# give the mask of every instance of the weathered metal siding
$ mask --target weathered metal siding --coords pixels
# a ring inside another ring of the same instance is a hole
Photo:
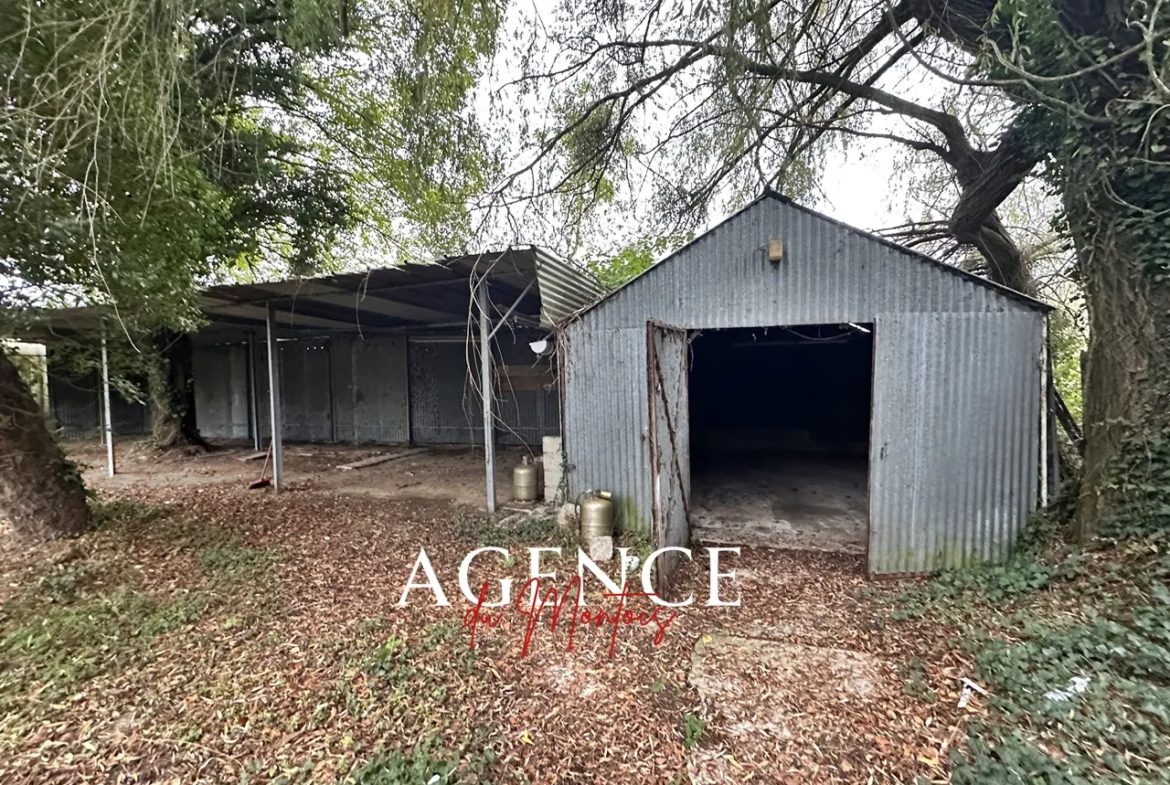
[[[77,377],[50,366],[49,381],[50,412],[63,439],[70,440],[92,439],[100,436],[101,411],[99,405],[99,393],[100,387],[96,372]],[[116,390],[111,389],[111,410],[115,437],[140,436],[150,433],[150,409],[145,403],[124,399]]]
[[[62,437],[67,440],[76,440],[94,438],[99,435],[100,412],[98,407],[96,377],[91,375],[81,378],[54,371],[51,367],[49,377],[49,392],[51,413]]]
[[[874,573],[913,573],[1006,557],[1020,523],[1035,506],[1038,486],[1042,313],[1007,313],[1003,314],[889,314],[878,317],[875,332],[875,394],[871,440],[869,568]]]
[[[267,348],[266,341],[256,340],[253,345],[253,353],[254,377],[256,384],[256,427],[261,439],[262,448],[266,448],[271,436],[271,422],[267,359]]]
[[[413,440],[421,444],[482,444],[482,413],[478,396],[467,381],[467,350],[462,340],[445,342],[409,341],[403,336],[382,336],[370,339],[350,338],[280,341],[285,438],[291,442],[404,443]],[[248,438],[248,401],[247,344],[196,346],[194,359],[197,417],[203,434],[215,438]],[[559,398],[556,390],[497,390],[498,439],[501,444],[540,445],[542,436],[559,434]],[[269,437],[267,346],[259,340],[255,345],[256,385],[261,439]],[[530,365],[536,359],[527,344],[527,336],[497,336],[497,351],[505,362]],[[419,407],[412,417],[412,401]],[[412,418],[418,430],[411,434]],[[416,386],[411,394],[411,375]]]
[[[563,439],[569,466],[570,487],[573,497],[586,489],[609,490],[614,494],[616,524],[619,528],[649,532],[652,510],[648,419],[648,391],[646,349],[646,330],[644,325],[636,328],[596,331],[581,336],[573,329],[562,350],[567,363],[561,378],[565,386]]]
[[[643,327],[648,318],[686,328],[702,329],[872,321],[881,312],[978,312],[1027,309],[1025,305],[965,277],[961,272],[946,270],[811,213],[766,198],[711,231],[583,315],[570,329],[577,334],[597,330]],[[764,248],[771,237],[784,242],[784,259],[776,265],[767,260]]]
[[[659,548],[689,546],[691,539],[689,515],[690,503],[689,364],[690,343],[686,331],[665,328],[655,325],[649,332],[648,356],[651,460],[653,492],[653,525],[657,536],[655,545]],[[657,591],[671,597],[674,573],[682,559],[677,552],[671,552],[659,563]]]
[[[819,216],[773,199],[763,199],[692,243],[569,324],[561,331],[565,358],[564,437],[572,495],[589,488],[611,488],[623,523],[648,533],[652,500],[647,435],[648,423],[645,332],[648,319],[692,329],[836,323],[873,323],[886,314],[982,313],[1027,314],[1030,326],[999,337],[1011,345],[970,344],[970,348],[987,354],[977,359],[991,380],[1018,373],[1009,383],[1013,391],[1002,396],[1000,416],[1020,427],[1009,453],[1028,443],[1039,450],[1033,417],[1039,394],[1039,378],[1020,370],[1019,360],[1039,342],[1043,316],[1033,304]],[[981,483],[1005,483],[1004,496],[1013,500],[1007,534],[1016,531],[1035,499],[1036,465],[1006,469],[1005,444],[981,444],[978,470],[968,466]],[[936,490],[952,512],[950,542],[979,543],[988,520],[973,505],[975,491],[960,483]],[[924,437],[915,460],[922,465],[948,465],[947,452],[968,447]],[[953,381],[938,376],[930,388],[928,407],[951,407],[964,396]],[[961,439],[977,432],[988,413],[964,414],[955,409]],[[784,241],[784,259],[776,265],[767,260],[765,248],[772,237]],[[931,570],[937,554],[923,552],[919,566]],[[899,365],[903,374],[921,374],[924,369]],[[906,489],[884,488],[880,491],[895,496]],[[880,384],[894,384],[887,372]]]
[[[600,298],[604,292],[591,275],[541,249],[533,248],[541,305],[541,324],[551,327],[565,320],[574,313]]]
[[[280,341],[278,345],[280,352],[282,392],[283,436],[290,441],[313,442],[334,442],[330,348],[328,338],[293,341]]]
[[[374,339],[336,339],[330,344],[333,380],[333,404],[335,435],[337,441],[357,443],[405,443],[410,440],[407,371],[407,343],[404,337],[382,337]]]
[[[197,427],[205,438],[246,439],[250,436],[247,367],[247,346],[243,344],[223,344],[195,348],[192,354]]]
[[[410,419],[412,442],[422,445],[449,444],[483,444],[482,409],[479,396],[467,380],[468,348],[463,342],[429,342],[410,340],[409,345]]]

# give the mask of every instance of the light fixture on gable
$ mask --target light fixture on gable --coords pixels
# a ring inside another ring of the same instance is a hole
[[[783,241],[778,238],[774,238],[768,241],[767,250],[768,260],[774,264],[778,264],[783,260],[784,250]]]

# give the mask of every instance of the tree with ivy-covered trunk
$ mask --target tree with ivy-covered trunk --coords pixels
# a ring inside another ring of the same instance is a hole
[[[992,79],[1033,105],[1028,124],[1020,124],[1021,169],[1030,159],[1049,158],[1049,177],[1063,198],[1065,229],[1074,242],[1090,320],[1084,384],[1085,462],[1077,521],[1077,533],[1084,540],[1098,532],[1119,535],[1143,529],[1170,527],[1170,116],[1170,27],[1156,4],[1091,3],[1085,6],[1020,2],[998,7],[1001,16],[984,35],[981,59]]]
[[[197,439],[186,336],[202,325],[197,292],[207,283],[327,270],[367,248],[375,258],[423,252],[438,237],[457,244],[468,232],[466,197],[480,188],[491,162],[467,106],[479,61],[495,46],[496,6],[476,0],[442,0],[422,8],[392,0],[312,0],[290,3],[273,0],[82,0],[66,3],[0,0],[0,71],[4,101],[0,109],[0,337],[30,333],[46,307],[95,305],[103,323],[59,339],[84,367],[94,367],[101,330],[122,368],[152,380],[160,445]],[[54,442],[41,413],[25,405],[28,390],[0,352],[0,461],[19,455],[20,474],[3,471],[0,515],[31,536],[83,531],[90,523],[81,480]]]
[[[814,190],[821,166],[834,145],[859,138],[895,144],[943,163],[952,175],[955,195],[946,221],[911,225],[901,238],[909,243],[946,240],[979,252],[989,278],[1029,294],[1034,291],[1026,256],[997,211],[1026,177],[1040,176],[1056,191],[1064,208],[1057,229],[1074,248],[1091,324],[1086,366],[1084,470],[1076,529],[1081,538],[1139,522],[1170,527],[1170,187],[1167,148],[1170,143],[1170,14],[1157,2],[1010,0],[885,0],[869,3],[847,0],[711,4],[689,0],[566,1],[551,34],[523,46],[550,57],[526,56],[523,88],[544,84],[560,113],[533,131],[535,151],[501,190],[536,180],[535,198],[594,208],[626,190],[636,204],[650,204],[668,227],[701,224],[711,206],[734,207],[767,186],[799,195]]]

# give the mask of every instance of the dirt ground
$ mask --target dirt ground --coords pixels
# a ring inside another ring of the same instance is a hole
[[[440,499],[471,506],[484,506],[486,489],[483,450],[465,447],[430,447],[424,452],[360,469],[341,471],[337,467],[379,455],[392,455],[413,449],[407,446],[374,445],[370,446],[284,444],[285,483],[290,489],[327,491],[384,498],[415,499]],[[108,489],[124,489],[159,482],[177,486],[231,484],[245,486],[263,475],[271,475],[271,463],[266,468],[264,459],[240,460],[256,454],[249,442],[218,442],[212,452],[190,456],[180,452],[162,456],[145,442],[137,440],[116,440],[116,477],[106,478],[106,449],[97,442],[77,442],[66,445],[70,455],[81,464],[87,478]],[[495,476],[498,502],[502,504],[512,500],[512,469],[529,450],[517,447],[497,447]]]
[[[369,451],[334,448],[304,455],[289,447],[289,492],[245,491],[260,467],[227,454],[198,458],[121,450],[124,474],[107,480],[93,445],[75,451],[106,510],[99,529],[76,540],[27,547],[0,533],[0,579],[8,591],[0,624],[0,780],[6,783],[419,783],[877,783],[946,782],[947,752],[961,737],[966,714],[954,706],[968,664],[945,643],[951,632],[932,623],[890,621],[899,583],[866,579],[859,556],[749,548],[721,560],[723,599],[741,598],[736,607],[710,606],[706,553],[682,569],[680,595],[697,599],[672,617],[643,597],[624,600],[646,624],[596,626],[570,613],[553,629],[548,608],[533,626],[519,601],[532,547],[571,542],[550,524],[501,529],[458,501],[480,502],[477,455],[443,451],[349,473],[331,467]],[[462,598],[456,573],[468,551],[487,545],[509,550],[478,559],[468,585],[487,580],[496,599],[502,578],[514,578],[512,603],[475,627],[476,647],[469,646],[475,606]],[[406,607],[398,603],[423,547],[451,604],[437,606],[431,590],[413,589]],[[584,609],[615,609],[599,584],[589,578]],[[575,571],[575,561],[546,556],[542,566],[564,573]]]

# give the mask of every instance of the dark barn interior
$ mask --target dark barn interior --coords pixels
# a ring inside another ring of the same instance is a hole
[[[873,346],[872,325],[806,325],[793,327],[747,328],[703,332],[693,340],[690,379],[692,530],[701,542],[862,552],[866,541],[868,464]]]

